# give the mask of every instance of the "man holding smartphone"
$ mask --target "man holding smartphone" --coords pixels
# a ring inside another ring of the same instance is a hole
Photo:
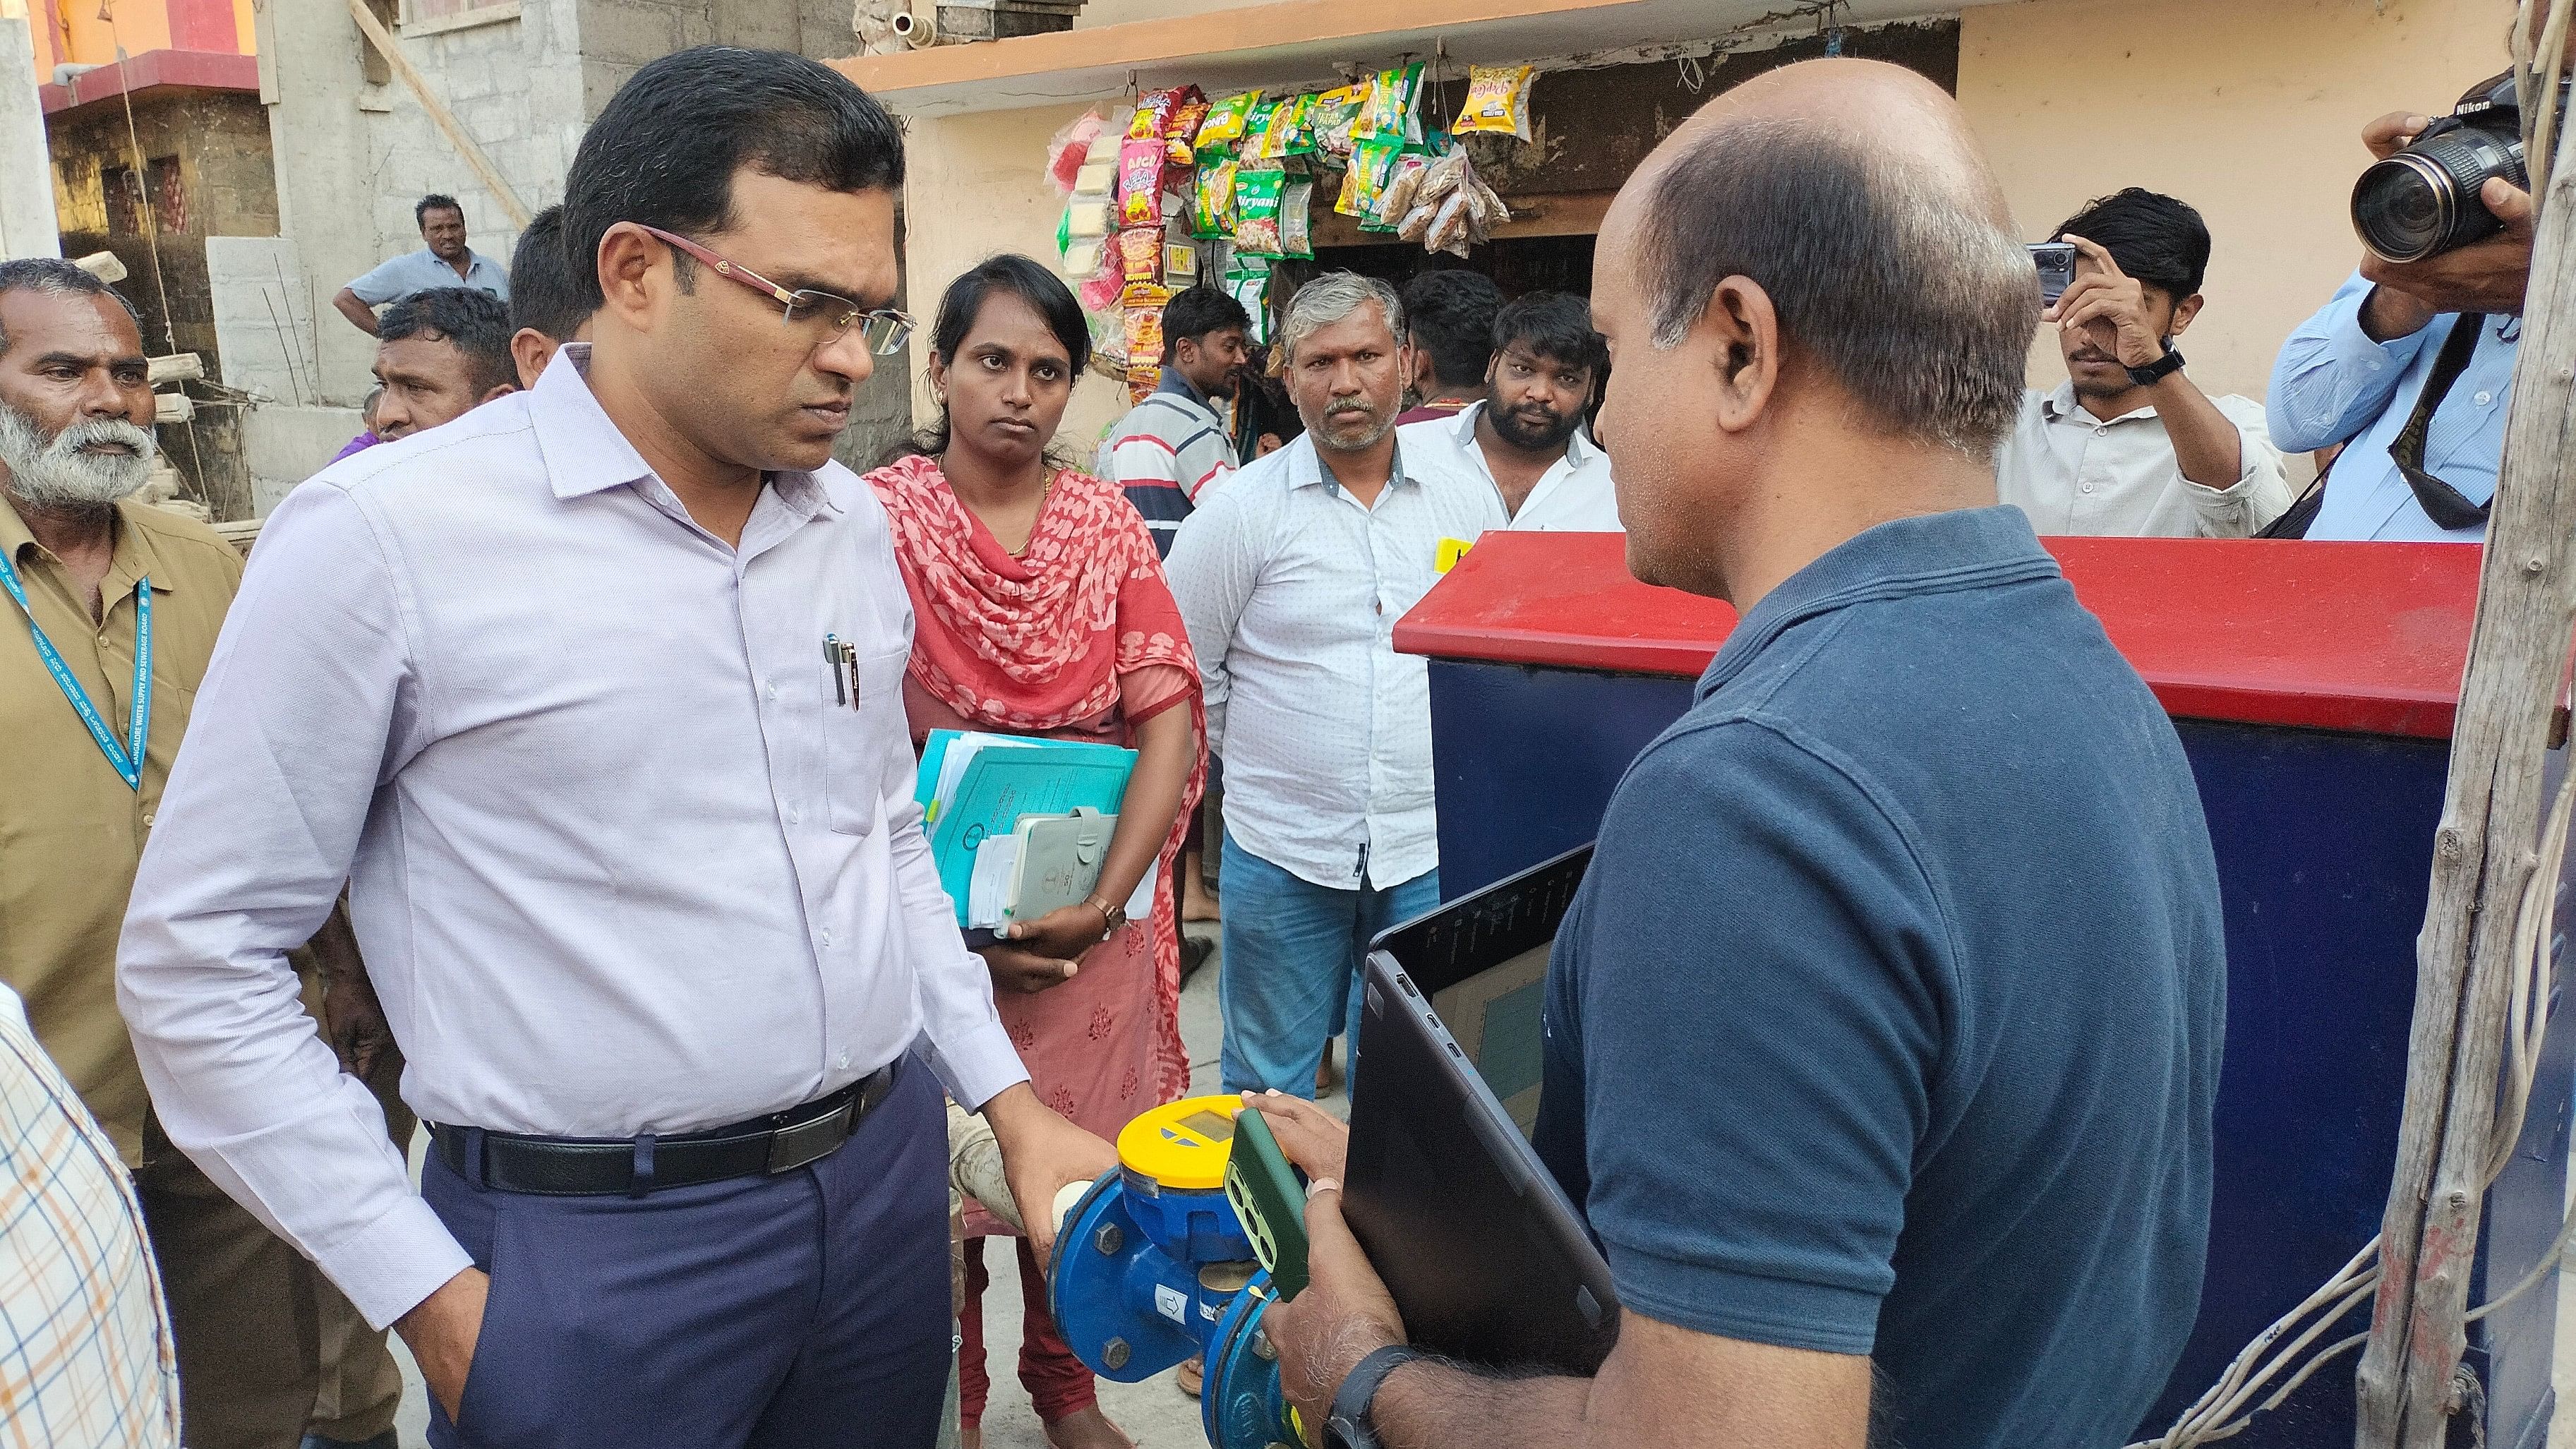
[[[2279,453],[2268,438],[2262,405],[2241,395],[2210,399],[2187,375],[2175,341],[2199,315],[2211,241],[2198,212],[2175,198],[2132,188],[2092,202],[2060,226],[2051,240],[2073,249],[2071,281],[2042,317],[2055,325],[2069,380],[2051,392],[2030,391],[1997,463],[2000,501],[2020,506],[2041,534],[2242,537],[2255,533],[2285,511],[2292,501]]]

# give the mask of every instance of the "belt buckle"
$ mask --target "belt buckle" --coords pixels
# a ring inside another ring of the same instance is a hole
[[[849,1137],[849,1125],[856,1106],[846,1100],[832,1111],[807,1122],[778,1129],[772,1134],[766,1172],[772,1175],[794,1170],[830,1154]]]

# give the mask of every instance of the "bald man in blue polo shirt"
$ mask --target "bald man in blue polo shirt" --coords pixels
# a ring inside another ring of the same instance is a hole
[[[2013,508],[1997,506],[1993,458],[2018,409],[2038,284],[1957,104],[1920,75],[1876,63],[1829,59],[1776,70],[1730,91],[1669,138],[1621,192],[1600,233],[1594,309],[1616,357],[1603,424],[1636,576],[1736,603],[1743,615],[1680,720],[1639,755],[1607,808],[1591,873],[1558,935],[1547,986],[1540,1150],[1601,1242],[1625,1309],[1618,1344],[1595,1378],[1498,1377],[1410,1354],[1401,1320],[1324,1187],[1308,1204],[1310,1288],[1265,1318],[1290,1398],[1328,1444],[1413,1449],[1693,1446],[2115,1449],[2129,1440],[2171,1373],[2195,1317],[2204,1263],[2225,983],[2218,880],[2194,782],[2173,727]],[[1308,1144],[1312,1110],[1280,1110]]]

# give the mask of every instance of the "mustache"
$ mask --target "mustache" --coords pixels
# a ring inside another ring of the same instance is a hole
[[[37,420],[16,408],[0,403],[0,464],[10,475],[10,491],[24,501],[43,507],[103,505],[133,494],[149,480],[157,449],[152,432],[122,419],[93,419],[47,434]],[[90,451],[103,445],[121,445],[130,451],[122,455]]]

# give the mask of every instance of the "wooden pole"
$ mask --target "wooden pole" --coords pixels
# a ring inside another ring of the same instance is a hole
[[[377,49],[488,190],[497,199],[515,228],[525,229],[532,215],[494,164],[402,52],[398,41],[385,29],[363,0],[347,0],[348,8],[366,38]]]
[[[2441,1449],[2454,1402],[2453,1375],[2465,1345],[2464,1317],[2479,1236],[2507,1017],[2516,912],[2537,860],[2545,755],[2576,613],[2576,562],[2569,557],[2576,520],[2576,146],[2560,145],[2543,194],[2499,481],[2496,489],[2422,932],[2401,1137],[2382,1229],[2381,1278],[2358,1382],[2358,1449]]]

